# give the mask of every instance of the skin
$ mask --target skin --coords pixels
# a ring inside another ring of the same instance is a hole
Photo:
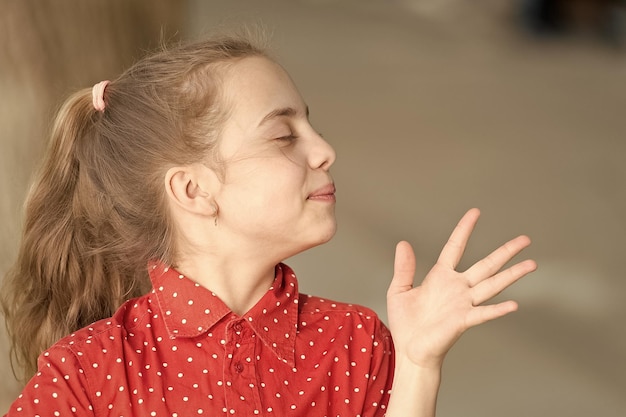
[[[165,179],[166,190],[170,198],[170,207],[181,236],[177,245],[182,249],[177,268],[217,294],[236,313],[243,314],[260,299],[272,282],[276,264],[291,256],[329,240],[336,231],[334,187],[329,170],[335,159],[335,151],[309,124],[307,106],[287,73],[277,64],[265,58],[251,57],[235,62],[226,76],[224,87],[225,100],[230,112],[219,141],[220,160],[225,161],[218,171],[211,169],[209,163],[170,168]]]
[[[287,73],[277,64],[265,58],[255,57],[240,60],[231,67],[224,83],[225,100],[231,111],[219,143],[220,155],[225,164],[221,171],[212,169],[209,163],[170,168],[164,180],[173,217],[178,227],[178,247],[182,248],[177,269],[216,293],[235,313],[244,314],[263,296],[273,280],[275,265],[288,257],[329,240],[336,231],[334,187],[329,170],[335,159],[335,151],[309,124],[307,106]],[[419,286],[414,287],[415,255],[407,241],[397,244],[393,278],[387,294],[389,324],[395,344],[396,364],[392,396],[387,411],[387,417],[434,416],[444,357],[454,343],[469,328],[503,316],[517,309],[517,303],[509,301],[487,306],[481,305],[536,268],[535,261],[528,260],[501,271],[502,267],[531,242],[527,236],[516,237],[464,272],[455,271],[480,213],[476,208],[466,213],[453,232],[435,265]]]
[[[521,278],[536,269],[536,263],[532,260],[523,261],[501,271],[504,265],[531,243],[527,236],[520,236],[509,241],[462,273],[455,271],[480,214],[479,209],[471,209],[462,218],[452,233],[435,264],[419,286],[413,287],[415,268],[415,256],[411,247],[406,241],[397,244],[394,266],[394,275],[387,294],[387,304],[389,324],[395,346],[396,363],[392,394],[386,416],[434,416],[443,360],[448,351],[464,332],[470,328],[513,312],[517,309],[517,302],[507,301],[491,305],[482,305]]]

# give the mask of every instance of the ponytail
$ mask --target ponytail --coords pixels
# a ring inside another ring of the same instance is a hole
[[[137,274],[121,263],[106,264],[106,248],[98,249],[92,244],[99,239],[93,234],[98,225],[89,225],[89,217],[94,217],[92,213],[85,213],[83,202],[93,196],[76,195],[89,187],[81,187],[80,183],[84,176],[83,169],[77,157],[77,149],[83,142],[95,139],[93,125],[100,114],[93,108],[90,89],[78,92],[69,98],[60,110],[54,124],[46,159],[37,178],[30,191],[26,206],[26,219],[17,261],[7,274],[3,283],[1,301],[11,342],[12,363],[23,369],[24,373],[21,379],[27,379],[36,372],[38,355],[61,337],[98,319],[110,316],[126,298],[140,295],[148,284],[142,279],[135,279]]]

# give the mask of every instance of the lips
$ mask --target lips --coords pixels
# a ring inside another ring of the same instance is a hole
[[[335,201],[335,195],[336,189],[334,184],[330,183],[315,191],[308,196],[307,200],[328,201]]]

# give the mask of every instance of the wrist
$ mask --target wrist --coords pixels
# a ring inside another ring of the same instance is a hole
[[[409,416],[430,417],[434,417],[441,378],[441,361],[438,365],[434,362],[426,365],[418,364],[406,356],[396,357],[391,396],[386,415],[389,417],[404,417]]]
[[[418,371],[420,369],[425,371],[429,370],[434,371],[441,371],[441,370],[445,356],[441,355],[421,354],[415,351],[411,352],[401,352],[397,350],[395,352],[396,368],[401,367],[408,367]]]
[[[399,374],[421,376],[431,376],[440,375],[442,371],[443,361],[437,359],[421,360],[417,361],[404,355],[395,354],[395,371],[397,376]]]

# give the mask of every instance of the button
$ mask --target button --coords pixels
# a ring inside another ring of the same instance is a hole
[[[237,362],[236,364],[235,362],[234,368],[237,373],[241,373],[244,369],[244,367],[242,363],[241,362]]]

